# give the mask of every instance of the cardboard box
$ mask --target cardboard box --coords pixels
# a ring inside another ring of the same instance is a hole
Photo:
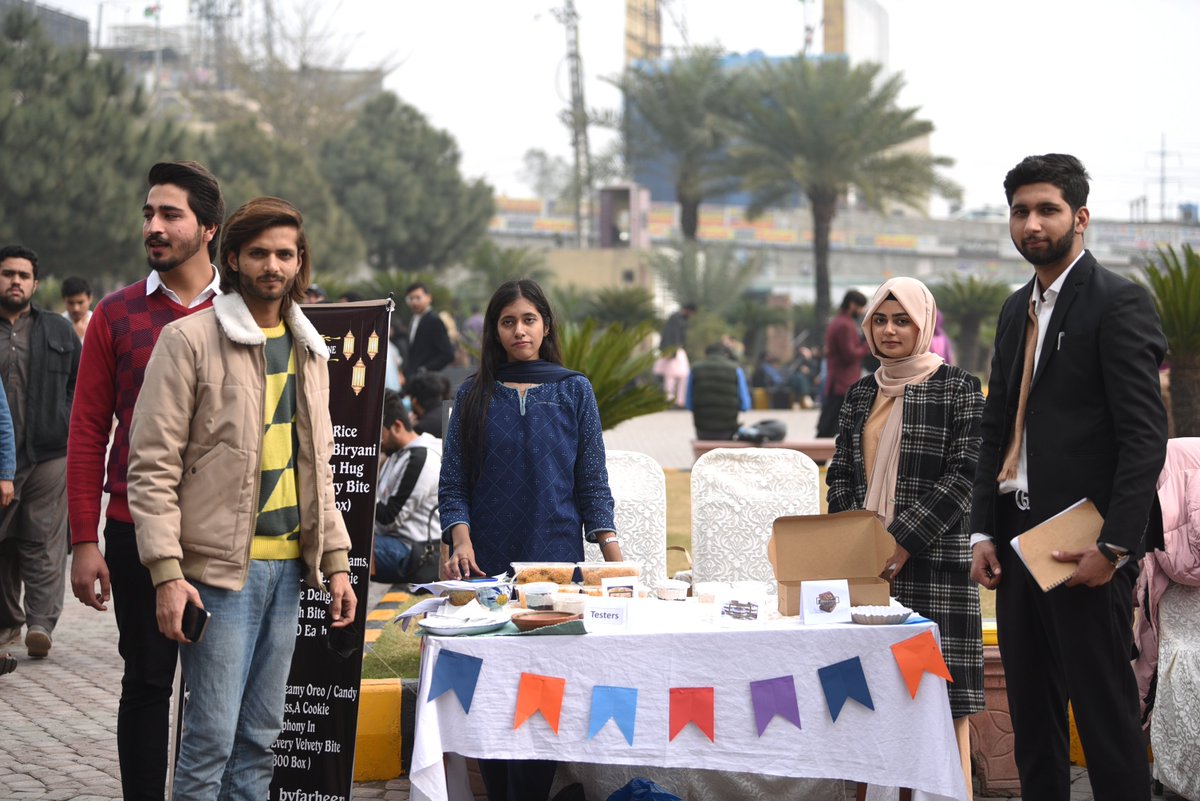
[[[835,514],[781,517],[775,520],[768,546],[768,556],[778,582],[779,612],[784,615],[797,615],[800,610],[800,582],[808,580],[848,579],[852,605],[889,605],[889,586],[887,581],[878,577],[886,560],[894,551],[896,543],[872,511],[849,511]]]

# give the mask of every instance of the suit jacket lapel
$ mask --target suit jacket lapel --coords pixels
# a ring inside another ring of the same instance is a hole
[[[1039,379],[1058,350],[1058,339],[1066,316],[1080,289],[1092,275],[1095,262],[1089,251],[1085,252],[1083,256],[1072,268],[1063,285],[1061,292],[1055,301],[1054,308],[1045,333],[1036,371],[1031,382],[1031,389],[1037,385]]]

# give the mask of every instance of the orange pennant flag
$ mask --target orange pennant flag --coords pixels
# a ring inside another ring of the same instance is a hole
[[[916,696],[923,674],[929,672],[948,681],[953,681],[937,643],[931,631],[926,631],[918,635],[890,646],[893,654],[912,698]]]
[[[670,709],[669,716],[670,734],[669,739],[673,741],[680,731],[689,723],[694,723],[714,743],[714,687],[702,687],[700,688],[670,688]]]
[[[526,673],[521,673],[513,729],[517,729],[539,710],[557,735],[566,682],[564,678],[549,677]]]

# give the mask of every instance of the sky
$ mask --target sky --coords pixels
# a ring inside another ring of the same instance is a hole
[[[1167,219],[1174,219],[1179,201],[1200,201],[1200,67],[1194,33],[1200,29],[1200,2],[1190,0],[879,0],[888,15],[888,68],[903,75],[906,85],[900,101],[934,124],[931,151],[956,161],[945,173],[964,189],[964,208],[1004,206],[1003,175],[1023,157],[1033,153],[1068,152],[1080,156],[1093,178],[1089,207],[1095,218],[1129,220],[1131,201],[1145,195],[1147,219],[1159,220],[1164,198]],[[384,85],[458,139],[464,176],[485,178],[500,194],[531,196],[521,177],[524,152],[535,147],[569,159],[570,135],[557,116],[570,100],[565,33],[552,12],[562,0],[307,0],[329,37],[328,52],[345,54],[347,66],[394,66]],[[803,45],[805,25],[819,25],[821,0],[664,0],[663,34],[666,47],[716,43],[731,52],[762,51],[770,55],[794,55]],[[588,107],[617,109],[620,94],[602,78],[618,75],[623,65],[624,0],[576,0]],[[95,21],[102,4],[105,25],[144,21],[145,2],[58,0],[49,4]],[[164,26],[185,22],[188,0],[160,0]],[[273,0],[276,8],[296,7],[306,0]],[[592,133],[593,151],[605,144],[605,133]],[[817,30],[813,52],[820,52],[821,30]],[[243,7],[258,8],[258,0],[242,0]],[[948,210],[939,202],[935,216]]]

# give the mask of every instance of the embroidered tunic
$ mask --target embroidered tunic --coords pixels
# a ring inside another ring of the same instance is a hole
[[[615,529],[600,418],[591,385],[582,375],[564,379],[531,387],[522,392],[497,382],[487,411],[480,478],[471,487],[463,460],[460,418],[452,413],[446,436],[439,489],[440,514],[443,532],[462,522],[469,526],[477,564],[488,576],[507,571],[512,561],[582,561],[584,533]],[[455,408],[461,408],[473,378],[460,387]]]

